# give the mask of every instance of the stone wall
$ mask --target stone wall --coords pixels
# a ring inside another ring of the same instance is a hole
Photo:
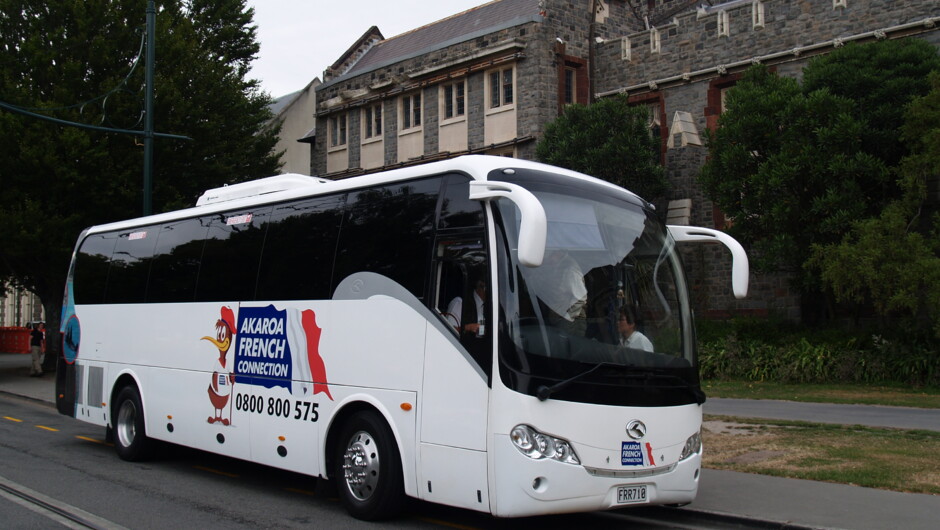
[[[658,96],[664,103],[667,128],[672,126],[676,111],[689,112],[699,133],[703,133],[717,119],[716,87],[731,86],[744,69],[758,61],[772,66],[779,74],[798,77],[809,60],[848,42],[914,36],[940,45],[940,9],[940,1],[916,0],[901,2],[881,0],[846,0],[845,7],[834,7],[834,0],[731,0],[706,8],[684,12],[666,20],[663,25],[611,39],[597,46],[596,92],[602,96],[624,93],[637,100]],[[792,319],[799,318],[799,295],[789,287],[786,274],[751,274],[750,291],[746,300],[735,300],[730,292],[730,256],[716,245],[683,248],[689,283],[698,313],[717,316],[732,313],[773,314]],[[708,227],[720,226],[723,220],[697,184],[697,175],[708,154],[703,145],[688,145],[667,150],[664,162],[672,187],[670,199],[692,198],[690,224]],[[671,2],[658,0],[652,18],[669,10]],[[658,31],[659,52],[651,51],[651,41]],[[755,9],[762,9],[762,17],[755,17]]]
[[[807,57],[830,50],[835,46],[861,37],[870,39],[877,38],[875,32],[887,30],[886,37],[900,37],[923,32],[936,33],[936,24],[924,23],[933,17],[940,17],[940,3],[935,0],[845,0],[847,7],[833,7],[833,0],[780,0],[748,1],[732,0],[712,7],[681,13],[658,27],[612,37],[598,47],[597,93],[603,93],[637,86],[651,81],[669,79],[686,73],[693,80],[710,75],[706,70],[730,65],[760,57],[766,62],[805,61]],[[719,18],[723,12],[728,14],[727,36],[719,36]],[[659,32],[660,52],[652,53],[650,44],[654,30]],[[756,6],[763,6],[763,23],[756,26],[753,15]],[[891,32],[890,28],[912,23],[914,27]],[[629,61],[622,58],[626,46],[632,51]],[[783,57],[767,58],[782,52]]]

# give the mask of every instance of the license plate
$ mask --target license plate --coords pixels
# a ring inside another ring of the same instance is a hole
[[[637,485],[635,486],[622,486],[617,488],[617,504],[623,504],[644,503],[648,502],[647,491],[647,485]]]

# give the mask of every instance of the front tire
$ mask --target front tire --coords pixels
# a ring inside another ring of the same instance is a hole
[[[373,411],[360,411],[351,416],[342,426],[333,457],[334,466],[333,475],[336,481],[338,494],[343,505],[352,516],[358,519],[371,521],[392,517],[401,510],[405,498],[404,493],[401,460],[395,439],[383,418]]]
[[[147,459],[152,453],[153,443],[146,435],[143,409],[138,391],[133,386],[128,386],[121,389],[116,398],[112,422],[113,426],[112,431],[115,450],[120,458],[127,461],[139,461]]]

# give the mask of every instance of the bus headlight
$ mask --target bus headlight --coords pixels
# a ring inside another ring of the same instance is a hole
[[[702,448],[702,443],[700,431],[698,431],[688,438],[681,452],[679,460],[682,461],[693,456],[694,455],[700,453]]]
[[[572,464],[581,464],[579,459],[568,441],[541,433],[528,425],[520,424],[513,428],[510,434],[510,438],[514,446],[525,455],[534,459],[548,458],[561,462]]]

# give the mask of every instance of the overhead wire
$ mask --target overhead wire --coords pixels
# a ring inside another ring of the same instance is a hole
[[[11,106],[27,112],[43,112],[63,110],[68,110],[76,108],[83,109],[87,105],[100,101],[106,101],[108,97],[126,89],[129,94],[134,92],[126,88],[128,87],[130,78],[136,69],[143,55],[146,35],[142,33],[141,40],[137,55],[134,59],[128,72],[118,85],[103,94],[79,103],[65,106],[53,107],[25,107],[6,103],[7,106]]]
[[[72,126],[84,129],[135,135],[142,135],[144,131],[128,128],[105,127],[64,120],[38,113],[79,108],[82,113],[85,106],[100,101],[104,111],[100,123],[108,122],[106,105],[109,97],[121,91],[132,94],[135,92],[128,88],[130,79],[137,67],[144,53],[144,48],[146,41],[146,34],[142,33],[140,46],[129,71],[117,86],[103,94],[82,102],[66,106],[54,107],[25,107],[0,101],[0,108],[19,114],[63,125]],[[191,138],[185,136],[154,132],[154,136],[158,137],[191,140]],[[143,117],[143,110],[137,121],[132,127],[140,124]]]

